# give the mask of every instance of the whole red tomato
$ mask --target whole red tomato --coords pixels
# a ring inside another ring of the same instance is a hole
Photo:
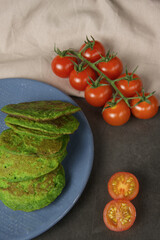
[[[109,78],[112,80],[117,79],[119,77],[123,70],[123,65],[121,61],[118,57],[114,56],[116,57],[114,57],[109,60],[103,61],[97,64],[98,69],[102,72]]]
[[[129,81],[125,80],[127,79],[123,79],[121,80],[116,82],[116,85],[120,92],[126,97],[133,97],[136,93],[137,92],[141,92],[142,90],[142,82],[138,75],[134,74],[132,76],[132,73],[127,73],[129,74],[123,74],[118,77],[120,78],[127,77]],[[136,78],[138,79],[135,79]]]
[[[133,115],[137,118],[142,119],[149,119],[156,115],[156,114],[158,111],[158,101],[156,97],[152,95],[147,99],[151,102],[149,103],[145,101],[145,100],[137,105],[136,105],[140,100],[140,98],[132,99],[130,103],[131,107],[131,111]],[[144,95],[147,96],[149,95],[149,93],[145,93]],[[134,97],[138,97],[137,93]],[[142,96],[143,95],[141,92],[140,96]]]
[[[92,86],[88,85],[85,90],[85,98],[88,103],[93,106],[98,107],[104,106],[104,105],[112,96],[112,88],[105,80],[101,80],[97,87]]]
[[[95,71],[91,68],[88,65],[87,67],[83,69],[83,70],[79,72],[74,69],[72,71],[70,74],[69,79],[71,86],[77,90],[82,91],[84,91],[88,84],[87,81],[90,82],[90,78],[88,77],[90,77],[94,80],[96,80],[97,75]]]
[[[69,76],[71,72],[74,68],[74,63],[72,62],[77,62],[77,59],[73,57],[63,56],[61,56],[57,55],[52,61],[51,66],[54,73],[58,76],[62,78],[65,78],[69,77]]]
[[[90,43],[94,43],[93,47],[91,49],[91,47],[86,49],[83,53],[82,51],[82,56],[87,59],[87,60],[91,62],[95,62],[101,58],[101,56],[105,56],[105,49],[101,42],[97,41],[90,41]],[[84,43],[81,47],[79,51],[81,51],[86,45],[86,43]]]
[[[124,101],[124,100],[119,101],[121,102],[116,103],[113,107],[105,108],[105,107],[109,106],[108,103],[106,103],[103,109],[102,114],[105,121],[109,124],[113,126],[119,126],[124,124],[129,120],[131,113],[130,114],[130,109]],[[112,102],[113,99],[111,99],[107,102]],[[116,101],[119,99],[117,98],[114,100]]]

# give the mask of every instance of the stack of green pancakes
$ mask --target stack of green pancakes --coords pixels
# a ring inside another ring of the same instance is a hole
[[[61,163],[67,154],[67,145],[69,141],[69,135],[75,132],[79,125],[78,121],[72,114],[80,110],[80,108],[71,104],[71,103],[59,101],[37,101],[6,105],[1,110],[9,115],[5,118],[5,123],[9,128],[1,133],[0,138],[0,199],[5,205],[14,210],[20,210],[28,212],[45,207],[56,199],[62,191],[65,185],[65,173]]]

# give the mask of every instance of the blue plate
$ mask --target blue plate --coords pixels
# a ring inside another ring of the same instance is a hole
[[[65,215],[74,205],[82,193],[86,185],[92,168],[94,147],[92,133],[87,120],[81,110],[75,114],[80,123],[78,130],[72,135],[67,148],[68,154],[66,158],[64,159],[63,164],[66,174],[66,185],[61,195],[51,204],[43,209],[27,213],[20,211],[14,211],[6,207],[0,200],[0,240],[8,240],[31,239],[41,234],[50,228],[65,216]],[[68,96],[59,90],[49,85],[34,80],[15,78],[8,79],[0,79],[0,109],[5,105],[15,103],[30,101],[51,100],[60,100],[70,102],[76,105],[76,103]],[[7,128],[4,122],[5,114],[0,111],[0,133]]]

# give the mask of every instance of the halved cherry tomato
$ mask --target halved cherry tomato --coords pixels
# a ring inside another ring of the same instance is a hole
[[[103,109],[102,114],[105,121],[109,124],[113,126],[119,126],[125,124],[129,119],[131,114],[130,109],[124,101],[125,100],[121,100],[121,101],[117,103],[112,107],[106,108],[104,108],[108,106],[108,103],[106,103]],[[111,102],[113,100],[111,99],[107,102]],[[116,101],[119,99],[117,98],[114,100]]]
[[[149,119],[153,117],[157,114],[158,110],[159,107],[157,98],[156,97],[152,95],[152,96],[147,99],[151,102],[149,103],[145,101],[142,102],[135,106],[135,104],[137,104],[140,100],[139,98],[133,99],[131,100],[130,104],[132,108],[131,109],[132,114],[137,118],[142,119]],[[145,96],[148,96],[149,94],[150,93],[145,93]],[[137,93],[134,97],[138,97]],[[142,96],[142,93],[139,95]]]
[[[85,92],[85,98],[88,103],[93,106],[98,107],[104,106],[107,101],[111,98],[112,94],[112,87],[108,84],[107,83],[106,80],[101,80],[99,86],[95,87],[93,87],[89,85],[86,87]],[[102,84],[106,84],[107,85],[101,85]]]
[[[101,42],[97,41],[95,41],[95,43],[92,50],[91,48],[86,49],[83,53],[82,51],[82,56],[87,59],[87,60],[91,62],[95,62],[101,58],[101,56],[105,56],[105,49]],[[80,51],[87,45],[85,43],[81,46]],[[93,41],[89,41],[92,43],[93,43]]]
[[[69,76],[71,72],[74,68],[74,63],[72,62],[77,62],[77,59],[73,57],[63,56],[61,56],[57,55],[52,61],[51,66],[54,73],[58,76],[62,78],[66,78],[69,77]]]
[[[121,61],[118,57],[114,56],[116,57],[114,57],[110,60],[108,61],[104,61],[97,64],[98,69],[102,72],[109,78],[112,80],[117,79],[119,77],[123,70],[123,65]]]
[[[125,80],[125,78],[123,81],[123,79],[119,81],[116,82],[116,85],[120,92],[126,97],[133,97],[136,93],[136,92],[140,93],[142,90],[142,82],[138,75],[134,74],[133,73],[132,79],[135,79],[130,81]],[[123,74],[118,77],[120,78],[126,77],[126,74]],[[132,75],[132,73],[127,73],[128,77]],[[138,78],[136,79],[134,78]]]
[[[108,191],[110,195],[113,199],[123,199],[130,200],[134,199],[137,195],[139,191],[139,183],[136,177],[132,174],[128,172],[117,172],[111,177],[108,183]]]
[[[132,203],[130,201],[124,200],[111,200],[105,207],[103,213],[103,218],[104,222],[107,227],[108,228],[113,231],[119,232],[127,230],[132,226],[136,218],[136,210]]]
[[[70,74],[69,79],[71,86],[77,90],[82,91],[84,91],[88,84],[87,82],[90,82],[90,78],[88,77],[90,77],[94,80],[96,80],[97,76],[96,72],[91,68],[88,66],[86,66],[88,67],[83,70],[79,72],[74,69],[72,70]]]

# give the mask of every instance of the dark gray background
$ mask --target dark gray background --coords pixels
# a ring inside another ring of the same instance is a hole
[[[128,123],[120,127],[113,127],[106,124],[101,115],[101,108],[95,108],[91,106],[83,99],[74,97],[73,98],[82,109],[90,124],[93,133],[95,150],[93,168],[89,180],[85,189],[77,203],[65,217],[49,230],[35,239],[36,240],[48,240],[52,239],[59,240],[124,240],[156,240],[160,239],[160,111],[154,118],[147,120],[141,120],[131,117]],[[140,191],[136,199],[132,201],[137,211],[137,217],[134,225],[127,231],[119,233],[113,232],[107,229],[104,225],[102,215],[105,204],[111,200],[107,190],[107,183],[112,174],[119,171],[127,171],[136,175],[140,184]]]

